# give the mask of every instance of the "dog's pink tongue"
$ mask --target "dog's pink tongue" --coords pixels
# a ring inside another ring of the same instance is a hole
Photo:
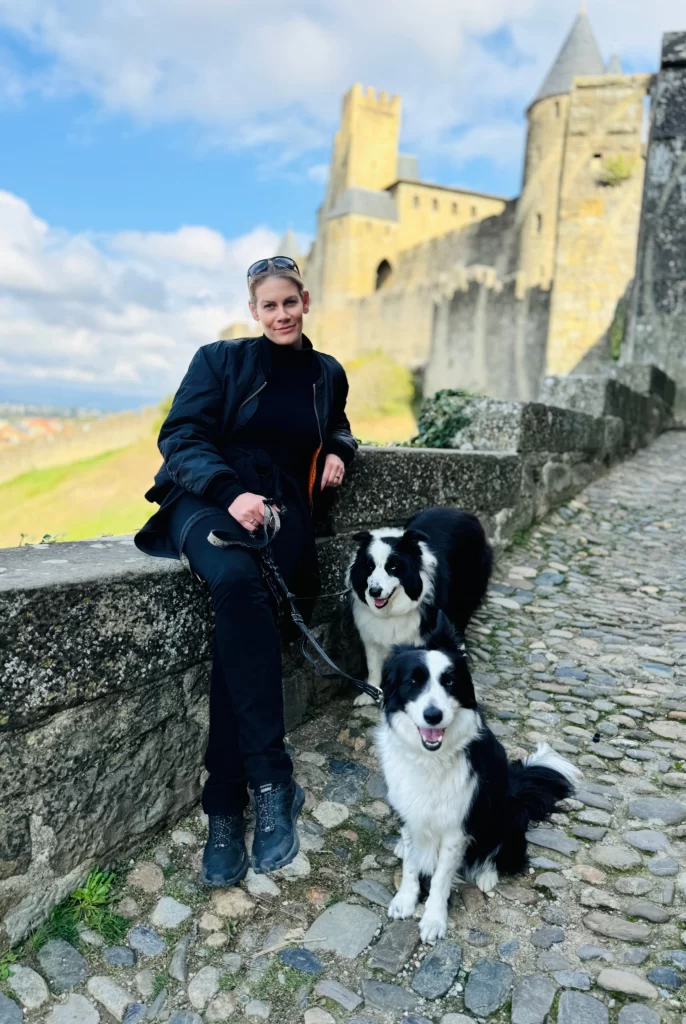
[[[381,608],[379,607],[384,607],[387,603],[388,602],[388,598],[383,598],[379,599],[375,598],[374,601],[376,607]]]
[[[445,730],[444,728],[427,727],[423,727],[419,729],[421,737],[427,742],[432,743],[442,740]]]

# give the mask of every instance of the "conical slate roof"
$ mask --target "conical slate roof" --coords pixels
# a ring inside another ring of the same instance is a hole
[[[278,252],[273,255],[287,256],[297,261],[300,256],[296,239],[294,233],[290,227],[289,227],[279,244]]]
[[[576,76],[599,75],[605,74],[605,67],[588,18],[585,13],[581,11],[575,22],[533,102],[552,96],[565,94],[571,91],[572,81]]]
[[[611,57],[605,69],[607,74],[622,74],[623,72],[619,56],[615,54],[611,56]]]

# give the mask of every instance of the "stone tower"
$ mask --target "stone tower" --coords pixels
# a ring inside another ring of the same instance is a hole
[[[539,91],[527,111],[528,128],[522,193],[518,206],[517,217],[520,235],[519,252],[519,268],[527,286],[539,285],[549,289],[554,275],[558,209],[570,98],[573,82],[577,76],[602,75],[604,70],[603,62],[587,16],[582,12],[578,16],[549,71]]]
[[[372,87],[365,88],[355,83],[343,98],[341,124],[334,141],[326,205],[331,208],[348,188],[359,188],[369,190],[385,189],[396,180],[401,111],[401,105],[399,96],[389,97],[385,91],[377,95]]]
[[[645,100],[652,76],[622,74],[621,69],[575,78],[569,94],[566,133],[560,179],[553,289],[547,353],[548,373],[569,374],[592,349],[605,346],[618,305],[623,298],[634,273],[645,164],[645,145],[643,139]]]

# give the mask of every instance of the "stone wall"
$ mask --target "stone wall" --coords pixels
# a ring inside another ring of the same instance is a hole
[[[386,254],[392,266],[391,275],[381,289],[354,299],[329,295],[323,306],[315,299],[307,323],[307,332],[317,347],[329,352],[344,362],[373,351],[383,351],[397,362],[413,369],[423,368],[431,357],[434,305],[464,288],[471,275],[486,274],[492,279],[508,275],[516,263],[516,203],[509,202],[500,216],[492,216],[425,242],[397,255],[389,250]],[[370,260],[370,241],[375,232],[386,230],[380,221],[369,228],[367,222],[361,220],[354,233],[350,224],[346,228],[346,245],[355,244],[357,248],[353,263],[357,272],[365,264],[367,277],[373,276]],[[510,336],[507,330],[497,339],[498,348],[510,348]]]
[[[679,424],[686,426],[686,251],[686,32],[673,32],[663,36],[661,68],[654,91],[648,154],[638,247],[638,260],[631,304],[627,337],[620,355],[623,363],[655,363],[674,379],[678,387],[675,414]]]
[[[443,388],[464,389],[494,397],[527,401],[537,396],[545,365],[551,292],[540,287],[522,288],[518,279],[511,276],[504,283],[485,268],[472,268],[450,297],[439,300],[435,306],[431,352],[424,376],[424,394],[428,396]]]
[[[3,798],[0,807],[0,948],[18,941],[44,919],[50,908],[80,883],[90,868],[130,854],[144,838],[189,809],[199,797],[206,728],[211,619],[206,589],[174,562],[149,559],[137,552],[130,537],[91,542],[31,546],[0,551],[0,772]],[[454,450],[363,448],[347,483],[318,531],[324,590],[329,596],[319,602],[314,628],[327,650],[351,670],[363,671],[360,650],[338,597],[356,530],[403,522],[412,512],[433,505],[459,506],[478,513],[498,550],[552,506],[567,499],[634,446],[648,441],[666,423],[668,392],[656,397],[648,380],[648,394],[637,397],[666,409],[637,434],[627,417],[635,414],[630,401],[597,415],[534,404],[471,400],[461,409],[467,422],[453,440]],[[284,686],[289,729],[332,691],[302,663],[297,649],[285,650]]]

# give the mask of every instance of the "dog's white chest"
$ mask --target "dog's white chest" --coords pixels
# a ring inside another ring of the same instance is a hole
[[[404,745],[400,746],[390,730],[382,724],[377,739],[380,756],[387,784],[389,801],[405,825],[415,845],[433,860],[443,839],[460,836],[474,798],[476,779],[467,760],[463,755],[421,754],[413,756]]]
[[[363,642],[367,644],[375,644],[389,649],[396,644],[407,644],[418,645],[421,640],[421,632],[420,628],[421,618],[419,609],[413,609],[401,615],[392,615],[384,616],[376,615],[364,604],[358,600],[353,604],[353,612],[354,620]]]

